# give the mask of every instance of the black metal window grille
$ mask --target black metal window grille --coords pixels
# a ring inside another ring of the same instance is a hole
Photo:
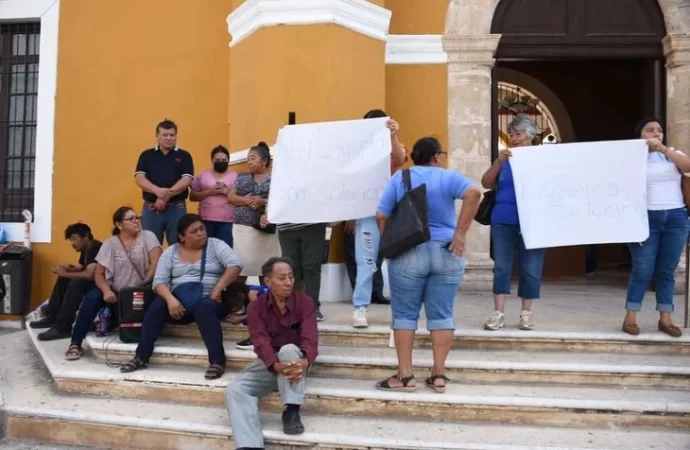
[[[530,92],[519,86],[504,82],[498,82],[498,122],[497,120],[498,131],[499,149],[510,147],[510,142],[508,136],[508,125],[514,119],[517,114],[526,114],[532,118],[537,124],[538,134],[534,141],[541,143],[543,138],[550,134],[554,134],[560,143],[561,139],[554,119],[551,113],[541,101]]]
[[[22,210],[28,209],[34,214],[34,198],[37,106],[40,36],[40,23],[0,24],[0,222],[23,222]]]

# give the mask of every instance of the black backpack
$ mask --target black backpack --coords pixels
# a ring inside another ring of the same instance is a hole
[[[141,329],[145,313],[154,296],[152,289],[149,287],[140,287],[138,288],[126,288],[121,290],[118,295],[118,303],[120,324],[119,327],[119,337],[122,342],[127,343],[138,343],[141,337]]]

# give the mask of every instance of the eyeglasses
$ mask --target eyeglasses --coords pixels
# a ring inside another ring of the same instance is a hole
[[[446,155],[449,153],[445,151],[441,151],[436,153],[438,155]]]
[[[125,218],[124,217],[123,221],[136,222],[141,221],[141,216],[133,216]]]

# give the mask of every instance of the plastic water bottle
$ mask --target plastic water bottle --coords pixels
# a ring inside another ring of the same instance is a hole
[[[96,335],[99,337],[103,337],[108,335],[110,331],[110,325],[112,314],[111,307],[105,305],[99,312],[98,317],[98,321],[96,325]]]

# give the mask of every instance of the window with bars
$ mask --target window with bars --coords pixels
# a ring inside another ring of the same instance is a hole
[[[0,24],[0,207],[0,222],[23,222],[22,210],[27,209],[34,213],[34,196],[37,104],[40,34],[40,23],[17,24]]]

